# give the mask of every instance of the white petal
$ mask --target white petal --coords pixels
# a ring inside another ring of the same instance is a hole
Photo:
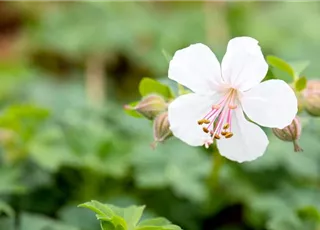
[[[268,70],[268,65],[264,58],[257,40],[249,37],[237,37],[229,41],[226,53],[222,61],[221,67],[222,69],[222,77],[226,83],[228,83],[233,87],[243,91],[247,90],[261,82],[261,80],[265,77]]]
[[[256,86],[250,90],[243,93],[241,100],[242,106],[244,111],[249,118],[260,125],[267,127],[277,128],[281,129],[290,124],[296,115],[297,111],[297,100],[295,95],[292,89],[284,81],[280,80],[268,80]]]
[[[198,125],[197,121],[201,119],[210,111],[213,104],[217,102],[217,98],[213,96],[204,96],[197,94],[192,93],[190,94],[182,95],[176,99],[169,105],[168,112],[168,117],[170,125],[170,128],[174,136],[185,142],[190,145],[195,146],[199,146],[204,144],[209,138],[209,134],[203,132],[202,127]]]
[[[246,120],[243,113],[239,107],[233,112],[232,123],[232,131],[234,135],[228,139],[222,138],[219,140],[217,140],[217,146],[221,155],[231,160],[241,163],[245,161],[251,161],[263,155],[267,147],[269,142],[267,136],[260,127]]]
[[[170,79],[174,80],[190,89],[195,92],[200,93],[211,93],[218,90],[219,86],[222,82],[220,64],[217,59],[214,53],[206,45],[198,43],[199,44],[193,44],[186,48],[179,50],[174,54],[173,58],[170,62],[168,76]]]

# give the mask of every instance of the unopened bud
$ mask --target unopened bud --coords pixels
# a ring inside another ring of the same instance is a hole
[[[318,80],[311,80],[309,81],[308,81],[306,89],[303,92],[305,108],[307,112],[311,115],[316,116],[320,116],[320,81]]]
[[[163,97],[162,97],[158,95],[149,95],[145,97],[136,105],[135,110],[144,116],[148,119],[152,120],[153,119],[158,115],[163,112],[166,111],[167,107],[167,104]]]
[[[168,112],[163,112],[155,118],[153,125],[153,129],[154,141],[152,144],[152,147],[155,148],[157,144],[157,143],[165,141],[167,139],[172,136],[172,133],[170,129],[170,126],[168,118]]]
[[[289,142],[293,142],[295,152],[303,151],[301,147],[297,144],[299,143],[297,142],[300,137],[302,128],[301,125],[299,117],[295,117],[291,124],[282,129],[274,128],[272,130],[275,136],[279,138],[281,140]]]

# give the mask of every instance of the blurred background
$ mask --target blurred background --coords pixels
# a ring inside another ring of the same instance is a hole
[[[123,113],[123,104],[139,99],[138,84],[143,77],[150,77],[174,85],[166,79],[168,64],[162,53],[162,49],[170,54],[193,43],[201,42],[209,45],[221,61],[228,41],[232,37],[245,35],[254,37],[259,41],[265,55],[276,55],[286,60],[309,60],[311,64],[303,73],[309,79],[319,79],[320,29],[320,2],[315,2],[189,2],[149,2],[106,3],[100,2],[0,2],[0,212],[0,230],[99,230],[99,225],[92,212],[75,207],[81,203],[94,199],[123,206],[132,204],[147,205],[147,216],[163,216],[187,230],[320,230],[320,120],[301,113],[303,132],[300,143],[305,152],[295,154],[291,143],[281,142],[267,129],[270,140],[268,150],[264,156],[255,161],[242,164],[226,161],[221,169],[218,182],[214,189],[207,184],[212,165],[212,153],[203,149],[190,147],[173,138],[153,150],[149,146],[153,140],[151,123],[143,119],[136,119]]]

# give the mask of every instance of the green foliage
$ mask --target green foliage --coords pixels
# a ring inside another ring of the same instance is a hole
[[[141,95],[142,96],[146,96],[150,94],[155,93],[163,96],[168,99],[172,98],[173,96],[173,94],[171,90],[168,86],[161,83],[153,79],[149,78],[143,78],[140,82],[139,87],[139,91]]]
[[[103,204],[97,201],[92,201],[79,205],[79,207],[87,208],[91,210],[96,213],[96,217],[101,223],[101,230],[110,230],[112,229],[117,230],[123,229],[121,230],[181,230],[181,228],[176,225],[171,224],[169,221],[163,218],[157,218],[140,221],[145,206],[130,206],[126,208],[121,208],[108,204]]]
[[[301,91],[306,88],[307,84],[307,80],[306,77],[300,77],[295,83],[295,88],[297,91]]]
[[[267,61],[269,65],[282,71],[286,73],[293,78],[292,79],[292,81],[295,77],[295,73],[292,67],[287,62],[282,59],[275,56],[267,56]]]
[[[320,31],[315,29],[320,22],[317,2],[291,4],[287,2],[255,3],[151,2],[129,3],[95,2],[68,3],[60,2],[32,4],[23,2],[2,4],[0,22],[1,27],[0,52],[0,212],[0,229],[40,230],[51,229],[97,230],[101,227],[89,209],[76,208],[76,204],[93,199],[97,199],[122,206],[131,207],[125,216],[123,210],[110,205],[116,221],[127,227],[132,226],[139,230],[178,229],[164,219],[154,217],[162,215],[187,230],[234,229],[314,230],[319,228],[319,183],[320,147],[319,140],[320,120],[302,113],[302,134],[299,143],[305,152],[297,154],[292,151],[292,144],[279,141],[266,129],[270,143],[265,155],[253,162],[238,164],[227,161],[222,165],[215,190],[209,187],[207,182],[212,164],[211,153],[199,148],[188,146],[173,138],[151,150],[152,126],[148,120],[131,118],[123,112],[122,104],[137,99],[137,86],[142,76],[149,76],[158,80],[144,79],[143,94],[157,93],[165,96],[168,103],[174,96],[190,92],[167,78],[168,62],[176,50],[201,42],[211,46],[220,61],[230,37],[249,35],[257,39],[265,54],[275,54],[266,58],[270,66],[268,77],[282,79],[290,83],[298,90],[303,90],[306,79],[319,79],[319,49]],[[89,84],[87,76],[87,61],[90,56],[105,54],[105,91],[107,100],[100,110],[87,103],[87,89]],[[139,207],[130,205],[144,203],[148,208],[137,223]],[[140,117],[133,109],[136,102],[128,105],[126,112],[134,116]],[[102,228],[113,229],[114,225],[102,217]],[[306,61],[288,62],[283,60],[310,60],[311,65]]]
[[[205,188],[204,178],[209,174],[210,167],[210,158],[195,149],[187,146],[177,140],[169,140],[164,144],[159,146],[150,153],[149,146],[141,145],[136,148],[134,153],[135,157],[133,161],[135,168],[135,178],[139,187],[144,188],[163,188],[170,186],[178,197],[185,197],[193,201],[198,202],[204,201],[207,196],[207,192]],[[174,150],[179,149],[179,152]]]
[[[80,230],[80,228],[77,228],[66,224],[62,222],[58,221],[55,220],[42,215],[38,215],[29,213],[23,213],[21,217],[20,229],[23,230],[41,230],[45,229],[60,230]]]
[[[1,213],[5,213],[8,216],[12,218],[13,216],[14,218],[14,211],[8,204],[3,201],[0,200],[0,211]]]

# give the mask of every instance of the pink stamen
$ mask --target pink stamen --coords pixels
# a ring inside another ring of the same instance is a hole
[[[205,115],[203,119],[199,120],[199,125],[208,124],[205,126],[203,126],[203,130],[207,133],[210,133],[211,136],[216,139],[220,139],[220,134],[226,138],[229,138],[233,136],[233,134],[231,131],[232,114],[232,110],[237,107],[235,103],[236,97],[236,90],[232,89],[218,102],[220,103],[213,105],[211,110]],[[204,144],[207,148],[213,141],[211,138],[211,142],[207,140]]]

